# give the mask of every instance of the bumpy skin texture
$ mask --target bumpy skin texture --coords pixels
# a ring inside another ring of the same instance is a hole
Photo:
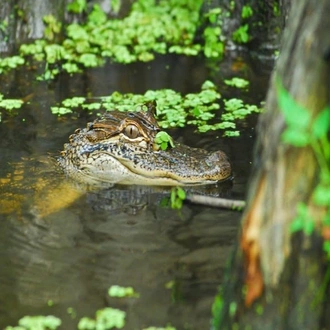
[[[160,129],[154,116],[155,102],[146,103],[148,110],[132,113],[124,113],[117,111],[109,112],[102,117],[87,125],[87,128],[77,130],[70,138],[69,143],[65,144],[64,148],[58,161],[63,169],[69,176],[86,183],[110,183],[156,185],[190,185],[215,183],[231,177],[231,167],[227,157],[222,151],[210,153],[202,149],[191,148],[187,146],[176,143],[174,148],[169,146],[165,151],[158,149],[154,142],[154,138]]]

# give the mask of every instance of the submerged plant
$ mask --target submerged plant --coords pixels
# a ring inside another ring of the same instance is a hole
[[[183,203],[183,202],[186,198],[186,193],[184,189],[178,186],[177,187],[173,187],[171,190],[170,200],[172,209],[176,209],[181,210]]]

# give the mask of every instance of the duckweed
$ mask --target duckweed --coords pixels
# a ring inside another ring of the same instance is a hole
[[[45,28],[43,40],[37,40],[30,44],[22,44],[19,50],[19,55],[5,58],[0,60],[0,73],[8,69],[13,69],[28,62],[43,61],[47,63],[45,72],[39,79],[44,80],[53,79],[60,71],[65,71],[71,74],[80,71],[84,68],[96,67],[104,64],[106,59],[125,64],[140,61],[146,62],[153,60],[156,54],[174,53],[192,56],[197,55],[202,52],[206,57],[221,58],[224,50],[223,40],[221,40],[221,9],[213,9],[201,17],[201,10],[202,0],[137,0],[132,5],[129,15],[122,19],[109,19],[98,4],[94,5],[91,11],[87,14],[87,18],[84,24],[72,23],[65,28],[51,14],[44,17]],[[68,7],[69,12],[80,13],[87,10],[86,0],[75,0]],[[200,29],[204,39],[200,43],[196,42],[196,34]],[[65,39],[60,44],[56,41],[62,39],[61,34],[64,29]],[[114,4],[118,11],[118,4]]]
[[[62,323],[60,319],[54,316],[49,315],[51,316],[25,316],[19,320],[18,325],[19,323],[19,326],[11,327],[13,326],[8,326],[4,329],[7,330],[54,330],[58,328],[61,324]]]
[[[184,127],[187,125],[195,126],[199,132],[206,132],[212,130],[224,130],[224,136],[238,136],[239,132],[237,129],[236,122],[243,119],[250,114],[259,112],[262,110],[255,105],[246,104],[240,99],[235,99],[224,100],[224,109],[220,119],[216,119],[217,112],[220,108],[220,100],[221,96],[213,82],[209,81],[205,81],[199,93],[191,93],[183,95],[170,89],[154,90],[149,90],[143,94],[122,94],[116,91],[109,96],[100,97],[98,102],[81,97],[75,97],[71,99],[66,99],[58,106],[50,108],[53,114],[62,115],[70,113],[76,108],[81,108],[89,111],[100,110],[110,111],[116,109],[120,111],[141,111],[141,105],[147,102],[156,100],[157,104],[157,110],[158,122],[161,128],[165,129],[169,128]],[[163,135],[159,135],[157,140],[159,144],[160,148],[167,148],[172,143]]]
[[[89,317],[84,317],[79,321],[78,326],[78,330],[107,330],[115,328],[121,329],[125,326],[125,322],[126,312],[121,310],[109,307],[97,310],[95,319],[87,318]]]
[[[15,109],[19,109],[22,106],[23,102],[22,100],[18,99],[5,99],[3,95],[0,92],[0,108],[3,108],[10,111],[11,110]]]
[[[236,77],[231,78],[233,79],[225,79],[224,82],[226,85],[238,88],[242,88],[243,89],[248,87],[250,82],[242,78]]]
[[[131,287],[124,287],[117,285],[113,285],[109,288],[108,293],[108,295],[111,297],[117,297],[121,298],[126,297],[139,297],[139,294],[135,292],[135,290]]]

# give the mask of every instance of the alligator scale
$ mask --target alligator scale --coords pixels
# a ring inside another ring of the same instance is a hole
[[[88,124],[86,128],[78,129],[69,137],[69,143],[65,144],[58,161],[65,173],[70,177],[82,182],[91,183],[109,183],[172,186],[179,185],[191,185],[212,184],[226,179],[231,176],[231,166],[225,153],[221,151],[211,152],[201,149],[193,148],[177,143],[173,148],[169,147],[165,150],[160,150],[154,140],[160,129],[155,118],[156,102],[150,102],[146,104],[148,111],[126,113],[115,110],[107,113],[93,122]]]

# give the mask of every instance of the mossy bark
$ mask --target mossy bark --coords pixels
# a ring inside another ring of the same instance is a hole
[[[319,180],[319,168],[311,148],[297,148],[284,144],[280,138],[285,128],[285,121],[278,107],[276,85],[275,81],[279,78],[285,87],[299,104],[307,108],[314,117],[330,103],[330,41],[329,37],[330,25],[330,2],[315,0],[295,0],[292,5],[284,36],[281,53],[272,78],[265,111],[258,123],[258,139],[255,151],[254,166],[248,196],[247,207],[243,215],[241,231],[238,244],[230,266],[230,274],[222,287],[223,302],[221,311],[215,312],[218,329],[277,329],[321,329],[330,328],[329,307],[329,265],[322,249],[322,237],[318,228],[325,209],[313,204],[312,193]],[[315,232],[310,236],[306,236],[302,233],[294,234],[290,233],[290,225],[296,214],[296,206],[298,202],[304,202],[315,220]]]
[[[64,10],[66,6],[70,1],[66,0],[50,1],[46,0],[20,0],[16,1],[5,1],[0,7],[0,20],[2,28],[0,30],[0,52],[8,51],[12,51],[16,45],[31,39],[42,38],[44,28],[43,17],[46,15],[52,14],[58,21],[63,22],[64,20]]]
[[[278,49],[279,40],[281,35],[282,27],[282,17],[280,13],[282,9],[285,11],[290,0],[238,0],[234,1],[230,0],[204,0],[203,7],[202,6],[203,13],[207,13],[211,8],[221,8],[222,12],[222,19],[223,23],[222,28],[222,36],[227,40],[227,48],[231,49],[235,42],[234,49],[242,47],[259,53],[273,55],[275,49]],[[240,28],[248,24],[248,29],[247,33],[249,37],[246,42],[240,42],[233,38],[233,33]],[[251,17],[244,17],[243,12],[243,7],[248,7],[252,9]]]

